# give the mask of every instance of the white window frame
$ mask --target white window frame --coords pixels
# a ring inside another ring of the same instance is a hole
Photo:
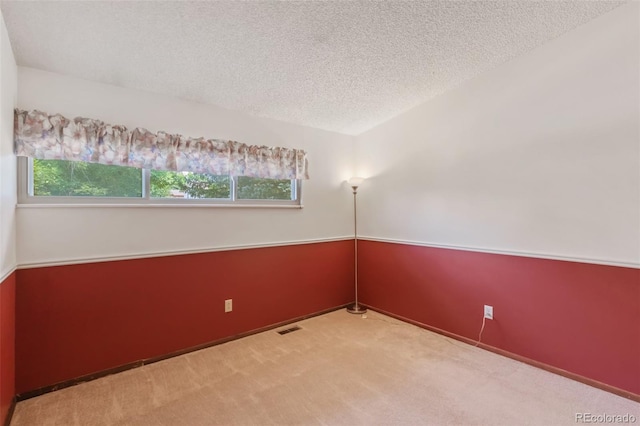
[[[283,200],[237,199],[237,177],[231,177],[231,199],[200,199],[178,198],[154,198],[150,196],[150,180],[151,174],[149,170],[141,169],[142,177],[142,197],[109,197],[79,196],[33,196],[33,159],[24,157],[17,157],[18,204],[22,206],[60,206],[65,207],[98,205],[103,206],[126,207],[149,207],[153,206],[164,207],[249,207],[272,208],[302,208],[302,183],[300,179],[292,179],[293,200]]]

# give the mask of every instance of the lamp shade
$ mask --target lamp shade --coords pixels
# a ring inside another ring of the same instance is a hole
[[[349,185],[357,188],[365,179],[361,177],[351,177],[348,181]]]

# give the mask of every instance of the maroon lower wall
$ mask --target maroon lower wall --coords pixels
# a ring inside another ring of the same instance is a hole
[[[0,361],[2,416],[6,416],[13,396],[81,376],[192,347],[348,303],[353,299],[353,241],[334,242],[18,270],[0,285],[1,348]],[[477,339],[481,324],[484,304],[493,305],[495,319],[487,322],[481,341],[496,348],[640,395],[640,269],[366,241],[359,241],[359,300],[370,306],[466,338]],[[224,314],[224,299],[233,298],[234,312]],[[15,313],[15,359],[13,348]]]
[[[359,299],[364,304],[451,333],[476,340],[482,324],[483,305],[493,305],[495,320],[487,321],[481,341],[493,347],[640,395],[640,269],[532,258],[368,241],[359,241]]]
[[[353,240],[343,241],[130,260],[27,269],[17,271],[16,318],[16,390],[19,394],[147,358],[159,356],[342,305],[353,300]],[[224,299],[233,299],[233,312],[224,314]]]
[[[14,271],[0,285],[0,423],[4,424],[12,404],[15,393],[15,307],[16,275]]]

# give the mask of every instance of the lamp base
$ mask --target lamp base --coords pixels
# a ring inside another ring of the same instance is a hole
[[[365,314],[367,311],[367,309],[363,307],[356,303],[356,304],[348,306],[346,309],[347,311],[348,312],[352,314]]]

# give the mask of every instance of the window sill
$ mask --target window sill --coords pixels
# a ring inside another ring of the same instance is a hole
[[[21,209],[42,208],[238,208],[242,209],[246,208],[251,209],[301,209],[305,206],[296,204],[285,204],[281,205],[273,204],[259,204],[239,203],[235,204],[213,203],[196,203],[192,204],[174,203],[68,203],[64,204],[58,203],[19,203],[16,207]]]

